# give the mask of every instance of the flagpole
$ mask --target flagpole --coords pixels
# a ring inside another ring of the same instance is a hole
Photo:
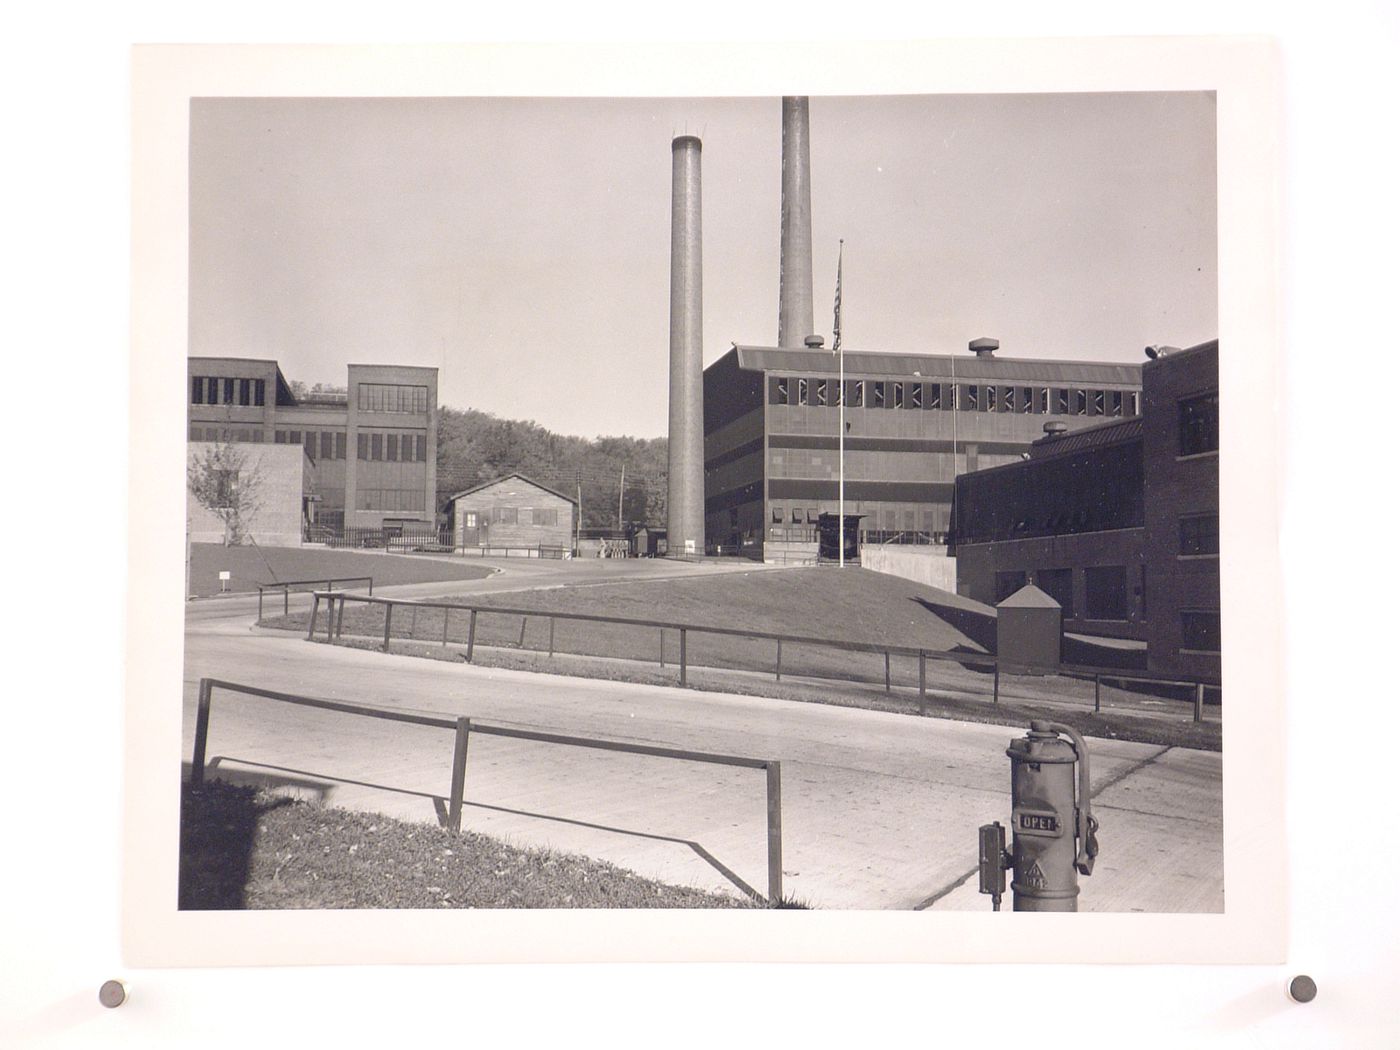
[[[842,239],[838,251],[838,271],[834,323],[834,341],[838,359],[838,513],[838,568],[844,568],[844,525],[845,521],[844,498],[844,446],[846,393],[844,383],[844,355],[841,345],[840,321],[841,267],[844,241]]]

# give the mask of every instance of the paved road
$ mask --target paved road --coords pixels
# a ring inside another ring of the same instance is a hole
[[[196,682],[202,675],[388,707],[467,715],[487,723],[782,760],[785,889],[791,895],[826,908],[988,908],[971,873],[978,824],[1008,817],[1008,761],[1003,752],[1012,729],[820,705],[490,669],[308,643],[291,634],[253,630],[240,598],[193,604],[185,641],[185,754],[191,749]],[[664,880],[729,891],[766,888],[763,773],[476,735],[471,742],[465,825],[515,841],[585,853]],[[1097,739],[1091,745],[1102,851],[1095,874],[1085,881],[1081,908],[1100,911],[1215,911],[1223,908],[1220,755]],[[324,713],[256,699],[217,696],[208,754],[228,775],[277,782],[333,804],[434,821],[450,778],[451,733]],[[515,566],[470,588],[500,590],[545,583],[609,578],[592,565]],[[660,565],[641,572],[714,570]],[[465,587],[459,582],[399,589]]]

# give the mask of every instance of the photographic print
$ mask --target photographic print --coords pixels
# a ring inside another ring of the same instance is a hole
[[[1230,386],[1222,380],[1220,97],[1202,89],[631,95],[191,93],[188,100],[187,335],[178,403],[185,437],[177,913],[193,923],[278,914],[399,914],[407,928],[446,912],[481,923],[707,923],[725,931],[823,923],[842,913],[921,924],[1023,911],[1220,921],[1227,913],[1223,728],[1233,707],[1222,577],[1239,542],[1219,464],[1229,450]]]

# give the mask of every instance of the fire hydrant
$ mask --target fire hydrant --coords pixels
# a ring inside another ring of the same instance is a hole
[[[998,822],[979,828],[979,890],[993,897],[993,910],[1000,910],[1000,899],[1005,890],[1005,869],[1012,869],[1013,911],[1076,911],[1079,888],[1078,875],[1091,875],[1098,850],[1096,834],[1098,825],[1091,812],[1089,754],[1083,737],[1070,726],[1034,719],[1025,737],[1013,739],[1006,752],[1012,763],[1012,852],[1005,850],[1005,828]]]

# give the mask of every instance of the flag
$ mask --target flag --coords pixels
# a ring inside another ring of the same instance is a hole
[[[841,294],[842,258],[844,241],[842,239],[838,252],[838,271],[835,294],[833,333],[833,352],[839,352],[841,339]]]

